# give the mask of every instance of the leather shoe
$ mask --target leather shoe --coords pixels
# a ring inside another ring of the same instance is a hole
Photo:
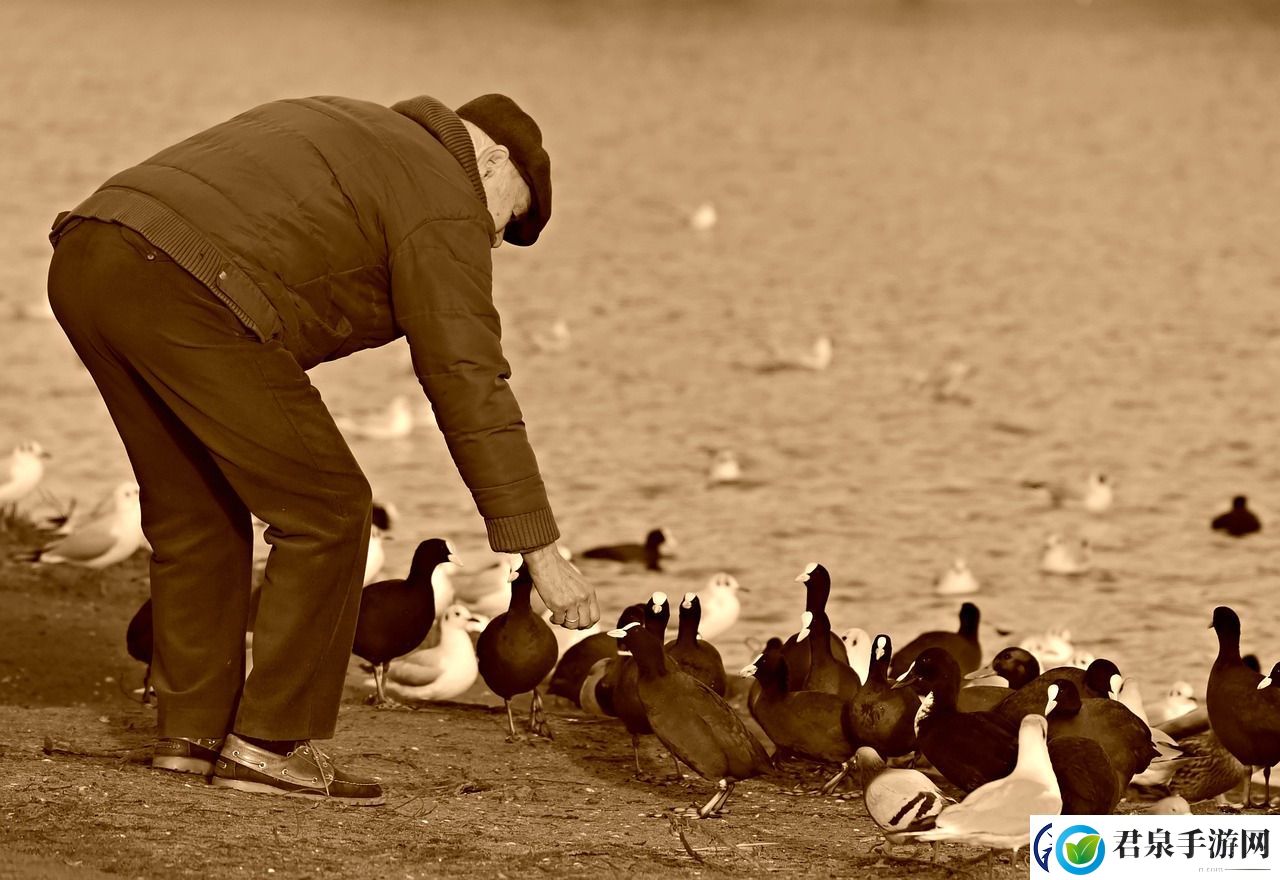
[[[329,798],[336,802],[366,806],[385,804],[385,794],[377,781],[348,774],[336,768],[330,758],[308,741],[300,743],[286,755],[280,755],[247,742],[234,734],[229,734],[215,763],[211,785],[243,791],[297,797]]]
[[[158,740],[154,748],[152,763],[153,768],[208,776],[214,771],[214,766],[224,742],[223,738],[200,738],[164,737]]]

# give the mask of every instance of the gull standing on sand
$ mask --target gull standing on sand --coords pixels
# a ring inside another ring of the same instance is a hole
[[[535,332],[531,338],[532,347],[537,351],[547,353],[557,353],[566,351],[570,347],[571,341],[570,329],[565,319],[561,318],[553,322],[547,332]]]
[[[405,700],[451,700],[466,692],[474,683],[479,673],[478,662],[469,633],[474,628],[478,628],[480,622],[463,606],[454,604],[446,611],[440,625],[440,643],[435,647],[423,649],[391,662],[387,672],[386,693],[394,698]]]
[[[124,481],[115,489],[112,508],[98,518],[89,520],[78,526],[68,535],[32,552],[28,561],[43,563],[69,563],[93,569],[102,569],[126,559],[143,546],[144,538],[141,526],[141,513],[138,484]]]
[[[44,475],[44,460],[51,456],[37,441],[28,441],[20,444],[13,450],[6,465],[0,471],[5,480],[0,483],[0,507],[15,505],[36,488]]]
[[[989,782],[971,791],[962,802],[945,808],[938,815],[933,829],[905,834],[904,837],[928,841],[953,841],[1015,852],[1029,843],[1029,815],[1058,815],[1062,807],[1061,792],[1051,763],[1047,746],[1048,724],[1044,716],[1031,714],[1022,718],[1018,733],[1017,763],[1010,775]]]

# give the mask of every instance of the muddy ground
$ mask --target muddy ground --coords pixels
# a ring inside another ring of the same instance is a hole
[[[843,798],[812,795],[822,777],[809,767],[787,766],[777,777],[740,784],[723,819],[692,822],[674,817],[670,809],[705,801],[712,789],[701,778],[652,782],[635,779],[629,740],[618,721],[588,716],[558,697],[546,700],[556,739],[508,743],[500,701],[478,685],[464,702],[378,710],[363,704],[362,675],[354,663],[333,752],[349,768],[381,777],[389,800],[382,808],[356,808],[215,790],[194,778],[150,770],[146,763],[155,732],[154,711],[133,696],[144,671],[124,651],[124,628],[147,590],[143,555],[102,573],[57,566],[35,567],[11,558],[39,538],[30,528],[12,524],[0,537],[0,843],[0,878],[13,877],[327,877],[367,878],[565,876],[785,875],[945,877],[981,853],[958,847],[945,848],[937,866],[928,863],[928,849],[891,861],[872,851],[880,839],[853,788]],[[668,773],[667,756],[653,743],[642,755],[647,772]],[[982,876],[1021,876],[1024,870],[1003,864],[972,869]]]

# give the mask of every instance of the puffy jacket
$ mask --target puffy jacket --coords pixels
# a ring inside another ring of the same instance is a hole
[[[425,96],[388,107],[342,97],[315,97],[266,103],[195,135],[118,174],[73,210],[57,217],[51,241],[82,217],[118,222],[136,230],[210,288],[261,339],[279,339],[304,369],[406,336],[415,368],[454,460],[484,519],[494,550],[522,551],[554,541],[559,536],[517,402],[508,384],[510,368],[501,351],[500,320],[491,298],[491,241],[494,231],[469,134],[455,113]]]

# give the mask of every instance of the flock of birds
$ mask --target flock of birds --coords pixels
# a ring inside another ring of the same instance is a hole
[[[668,639],[672,604],[662,591],[624,610],[610,631],[553,628],[518,553],[506,556],[464,597],[452,583],[461,562],[446,539],[421,541],[405,578],[378,579],[385,560],[380,540],[394,526],[394,507],[377,506],[353,653],[369,669],[373,703],[457,699],[480,680],[505,702],[509,740],[523,738],[511,709],[515,697],[530,694],[528,732],[551,738],[541,693],[554,694],[591,713],[616,717],[630,739],[639,776],[641,736],[654,735],[671,754],[677,777],[683,763],[716,786],[710,799],[686,812],[699,818],[721,814],[737,782],[774,773],[784,759],[828,768],[825,796],[845,786],[855,770],[864,805],[889,844],[951,840],[1013,851],[1027,844],[1028,814],[1112,813],[1122,800],[1152,802],[1156,811],[1186,812],[1191,804],[1244,789],[1244,803],[1251,806],[1256,767],[1270,804],[1270,767],[1280,761],[1280,663],[1264,677],[1255,658],[1240,656],[1240,618],[1227,606],[1212,613],[1220,647],[1201,707],[1189,682],[1175,683],[1163,702],[1148,709],[1137,686],[1110,661],[1075,650],[1067,631],[1051,631],[1002,648],[985,667],[978,637],[980,610],[970,601],[961,605],[957,630],[924,633],[895,650],[889,635],[855,628],[836,635],[825,612],[832,581],[824,566],[812,563],[798,577],[807,597],[795,632],[769,639],[752,662],[732,676],[712,642],[735,625],[742,589],[730,573],[715,574],[700,593],[684,593],[677,605],[677,634]],[[125,483],[83,516],[71,505],[43,523],[55,534],[25,559],[102,569],[144,548],[137,485]],[[8,512],[38,488],[48,455],[39,443],[15,447],[0,475],[0,512]],[[608,560],[657,572],[676,544],[669,532],[653,528],[641,542],[592,548],[579,554],[583,560]],[[1091,474],[1082,489],[1026,481],[1056,505],[1068,498],[1099,514],[1113,505],[1113,485],[1104,474]],[[1088,543],[1053,534],[1045,540],[1040,568],[1046,573],[1074,575],[1090,570]],[[402,399],[378,423],[346,424],[344,429],[375,440],[401,437],[424,419]],[[1257,532],[1262,524],[1241,495],[1210,525],[1236,538]],[[126,639],[131,655],[151,663],[150,600],[131,620]],[[944,597],[977,593],[981,585],[959,558],[934,585]],[[730,450],[715,450],[707,473],[710,486],[742,482],[742,465]],[[246,675],[252,667],[252,631],[246,634]],[[810,353],[817,363],[830,359],[829,344]]]

